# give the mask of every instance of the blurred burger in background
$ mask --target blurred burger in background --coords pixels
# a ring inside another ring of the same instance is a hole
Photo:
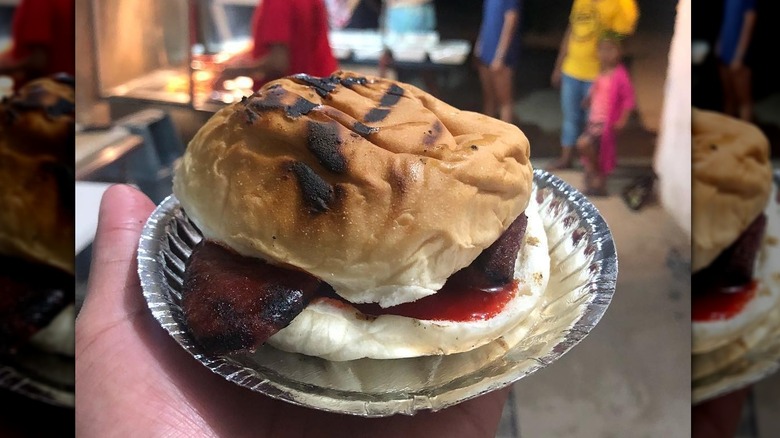
[[[692,287],[693,355],[693,379],[701,378],[718,371],[736,359],[769,332],[768,327],[775,325],[770,315],[777,305],[779,294],[777,289],[761,279],[757,272],[761,249],[766,237],[767,217],[764,213],[772,190],[772,171],[768,140],[760,130],[751,124],[717,113],[693,108],[692,117],[693,181]]]
[[[73,356],[74,250],[74,201],[73,197],[75,108],[73,78],[64,74],[30,81],[16,93],[0,101],[0,203],[4,206],[0,210],[0,355],[11,355],[31,344],[46,351]]]

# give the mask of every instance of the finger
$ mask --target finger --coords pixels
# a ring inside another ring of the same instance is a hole
[[[148,217],[155,207],[148,197],[132,187],[124,185],[117,185],[109,188],[102,198],[96,235],[93,245],[93,255],[88,286],[88,292],[79,318],[88,318],[95,327],[105,327],[125,318],[144,306],[136,268],[136,251],[142,229]]]

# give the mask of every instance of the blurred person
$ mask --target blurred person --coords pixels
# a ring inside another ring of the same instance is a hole
[[[520,17],[520,0],[484,0],[483,5],[483,15],[479,36],[474,51],[478,64],[478,68],[483,94],[483,113],[492,117],[498,116],[503,122],[512,123],[514,118],[512,81],[514,76],[514,68],[519,57],[520,41],[519,23]]]
[[[436,27],[436,17],[434,4],[433,0],[384,0],[384,7],[386,31],[399,33],[414,32],[424,32],[435,31]]]
[[[385,34],[425,33],[436,31],[436,14],[433,0],[383,0],[383,28]],[[423,71],[422,76],[427,91],[434,96],[438,95],[438,87],[435,72],[431,71]],[[387,76],[387,71],[392,61],[391,50],[386,50],[380,58],[378,75],[383,78]],[[399,69],[399,76],[405,75],[404,69]],[[409,82],[408,78],[402,81]]]
[[[381,0],[325,0],[329,15],[329,22],[331,29],[379,29],[379,18],[381,10]]]
[[[65,73],[75,76],[75,7],[74,0],[21,0],[14,12],[11,36],[13,44],[8,51],[0,54],[0,76],[11,76],[16,90],[26,83],[34,79],[58,73]]]
[[[719,61],[719,67],[723,92],[723,107],[725,113],[746,121],[752,121],[753,115],[751,55],[751,42],[756,20],[756,0],[725,0],[723,18],[716,47],[716,55]]]
[[[574,155],[573,149],[587,119],[587,109],[582,107],[581,102],[587,95],[594,79],[598,76],[600,69],[597,53],[597,47],[600,35],[606,30],[612,30],[626,36],[633,33],[638,16],[638,8],[635,0],[574,0],[569,18],[569,23],[562,40],[559,52],[551,77],[552,87],[560,87],[562,115],[563,115],[561,138],[561,157],[550,166],[552,170],[572,168]]]
[[[252,21],[252,30],[253,46],[249,56],[237,58],[228,63],[215,82],[215,86],[219,88],[225,80],[239,76],[250,76],[254,81],[253,89],[257,90],[264,84],[272,80],[293,74],[302,73],[318,76],[328,76],[338,68],[338,64],[332,52],[328,39],[328,15],[322,0],[263,0],[255,10]]]
[[[381,418],[367,418],[338,414],[302,407],[263,395],[225,380],[195,360],[169,336],[153,317],[144,301],[136,265],[137,247],[143,226],[155,206],[145,195],[131,187],[119,185],[108,189],[101,202],[87,296],[76,322],[76,437],[126,436],[181,436],[185,437],[222,436],[300,437],[369,436],[373,438],[408,437],[440,437],[486,438],[495,436],[510,387],[486,394],[437,412],[421,412],[413,416],[399,415]]]
[[[593,196],[607,196],[606,177],[614,169],[617,159],[616,132],[624,128],[634,107],[634,90],[627,70],[621,61],[622,55],[621,41],[623,37],[617,33],[608,31],[601,37],[598,47],[598,56],[601,70],[583,102],[583,107],[588,108],[588,121],[583,133],[579,137],[576,144],[585,168],[585,194]]]

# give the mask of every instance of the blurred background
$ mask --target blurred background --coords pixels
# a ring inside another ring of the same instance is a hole
[[[753,121],[763,130],[770,139],[773,157],[780,158],[780,87],[773,59],[776,52],[777,30],[775,17],[780,16],[780,4],[770,0],[755,0],[756,20],[749,51],[749,63],[752,68],[752,95],[754,103]],[[723,0],[693,2],[693,17],[692,40],[694,49],[693,64],[693,83],[692,102],[695,106],[707,109],[723,111],[723,91],[718,69],[716,49],[720,28],[723,18],[724,4]]]

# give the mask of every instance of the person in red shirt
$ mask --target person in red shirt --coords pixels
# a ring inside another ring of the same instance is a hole
[[[314,76],[328,76],[339,68],[328,41],[328,15],[322,0],[264,0],[255,10],[252,27],[253,39],[253,47],[249,57],[237,59],[228,64],[217,80],[217,87],[226,79],[242,75],[249,76],[255,80],[254,88],[259,89],[261,85],[271,80],[292,74],[305,73]]]
[[[21,0],[14,13],[12,32],[12,47],[8,52],[0,55],[0,75],[9,75],[13,77],[17,89],[27,82],[38,77],[61,73],[75,75],[75,9],[74,0]]]

